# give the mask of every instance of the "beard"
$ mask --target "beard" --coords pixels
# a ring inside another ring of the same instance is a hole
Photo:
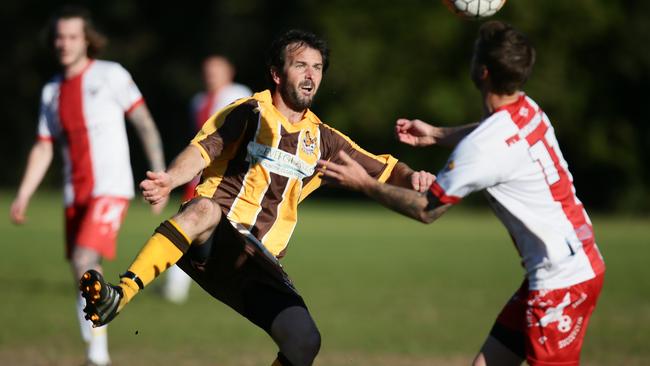
[[[280,92],[284,100],[288,107],[295,111],[303,111],[309,108],[313,101],[313,97],[306,97],[300,94],[300,88],[306,84],[310,85],[314,88],[314,83],[310,81],[304,81],[299,83],[298,87],[293,87],[287,83],[280,86]]]

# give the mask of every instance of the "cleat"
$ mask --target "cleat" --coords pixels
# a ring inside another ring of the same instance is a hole
[[[80,289],[82,297],[86,300],[86,306],[83,310],[85,314],[85,318],[93,323],[93,326],[96,327],[104,325],[111,321],[118,313],[118,309],[120,301],[123,296],[122,290],[119,286],[115,286],[105,281],[100,273],[94,270],[89,270],[83,274],[80,283]]]

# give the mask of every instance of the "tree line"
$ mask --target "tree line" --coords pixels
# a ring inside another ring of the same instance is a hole
[[[440,125],[457,125],[481,119],[480,97],[467,76],[472,46],[480,21],[467,21],[454,16],[438,0],[368,1],[271,1],[257,0],[189,1],[169,6],[156,2],[117,0],[108,2],[86,2],[100,28],[109,38],[109,45],[102,57],[122,63],[132,74],[143,93],[162,134],[168,160],[178,153],[190,138],[189,98],[201,88],[200,59],[213,52],[229,56],[237,67],[236,80],[258,90],[266,88],[265,52],[272,38],[280,31],[295,27],[309,29],[327,38],[331,48],[331,64],[313,108],[323,121],[344,132],[373,153],[392,153],[413,167],[437,172],[450,152],[441,148],[415,149],[396,144],[391,128],[398,117],[418,118]],[[650,3],[638,1],[592,0],[558,1],[510,0],[494,18],[511,23],[528,34],[537,49],[537,63],[525,91],[543,107],[553,123],[574,178],[578,194],[589,209],[647,213],[650,206],[650,133],[646,109],[650,70]],[[1,182],[4,188],[15,188],[21,177],[29,148],[35,137],[40,89],[57,69],[43,42],[42,32],[50,15],[64,2],[25,0],[0,4],[0,18],[10,41],[1,60],[0,77],[3,87],[0,103],[5,116],[1,134],[3,163]],[[132,158],[137,180],[146,169],[142,152],[133,143]],[[49,172],[45,184],[59,185],[60,174],[56,167]]]

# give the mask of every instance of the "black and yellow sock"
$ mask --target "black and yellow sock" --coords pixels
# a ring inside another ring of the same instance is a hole
[[[190,247],[190,240],[177,223],[171,219],[162,223],[155,231],[153,235],[142,248],[128,269],[128,271],[121,276],[121,280],[119,285],[122,289],[124,295],[120,304],[120,309],[134,297],[138,291],[142,289],[165,270],[177,262]]]
[[[279,352],[276,359],[271,366],[293,366],[293,364],[287,359],[285,355],[280,352]]]

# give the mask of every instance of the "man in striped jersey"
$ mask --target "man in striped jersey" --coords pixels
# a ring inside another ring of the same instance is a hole
[[[127,71],[118,63],[94,59],[106,41],[94,28],[87,10],[69,6],[54,17],[49,26],[48,41],[56,56],[62,71],[53,77],[42,90],[37,142],[32,147],[24,176],[11,207],[10,217],[17,224],[24,224],[26,211],[30,200],[52,161],[54,138],[61,144],[64,166],[64,194],[66,229],[66,256],[70,261],[75,281],[88,269],[101,270],[101,258],[113,259],[115,255],[116,237],[134,190],[124,115],[126,115],[138,134],[152,169],[159,172],[165,169],[164,158],[159,134],[138,88]],[[101,365],[109,363],[106,328],[93,328],[83,315],[83,300],[78,297],[78,311],[82,334],[88,345],[88,363]],[[162,199],[152,210],[157,213],[163,208],[166,201]]]
[[[602,287],[605,266],[595,241],[591,222],[580,200],[576,197],[571,174],[559,148],[551,123],[540,107],[520,90],[531,72],[536,53],[524,34],[504,23],[493,21],[482,25],[475,45],[471,76],[483,97],[484,107],[488,114],[481,123],[454,128],[435,127],[418,120],[397,120],[396,132],[400,141],[417,147],[435,144],[456,146],[448,161],[426,193],[419,193],[380,183],[368,176],[364,169],[342,152],[340,157],[344,164],[321,161],[325,178],[348,188],[362,191],[391,209],[427,223],[432,222],[471,192],[483,190],[495,213],[507,228],[521,257],[526,273],[523,283],[502,310],[475,360],[473,365],[519,365],[525,360],[531,365],[577,365],[589,319],[594,309]]]
[[[108,285],[98,273],[88,271],[81,280],[81,292],[87,300],[87,315],[97,326],[107,323],[143,288],[170,265],[176,263],[212,296],[226,304],[266,331],[281,349],[273,365],[311,365],[320,348],[320,334],[303,300],[277,261],[285,255],[289,239],[296,225],[298,204],[323,183],[315,169],[318,159],[340,161],[337,152],[344,151],[375,179],[411,188],[428,188],[434,176],[424,172],[415,172],[389,155],[374,155],[362,149],[346,136],[325,124],[309,109],[328,66],[328,50],[324,41],[311,33],[293,29],[273,42],[269,56],[269,74],[272,88],[235,102],[208,119],[191,143],[174,161],[165,173],[147,173],[148,177],[141,185],[145,199],[154,204],[166,198],[172,189],[186,183],[202,170],[201,181],[196,190],[196,197],[184,204],[179,213],[160,225],[121,279],[119,286]],[[209,245],[207,256],[200,248]]]

